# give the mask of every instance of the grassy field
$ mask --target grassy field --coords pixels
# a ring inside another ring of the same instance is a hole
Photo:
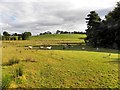
[[[29,39],[34,40],[71,40],[69,41],[74,40],[79,40],[85,38],[87,36],[84,34],[79,35],[81,34],[68,34],[70,35],[64,34],[51,34],[53,35],[49,34],[51,35],[46,35],[34,36]]]
[[[42,36],[34,36],[29,39],[31,40],[21,41],[3,41],[2,46],[2,72],[4,83],[8,85],[8,87],[13,88],[21,88],[19,87],[26,88],[77,88],[118,88],[119,83],[118,80],[118,63],[119,65],[118,58],[118,51],[116,50],[100,48],[97,52],[95,48],[94,48],[82,45],[80,45],[80,43],[84,43],[83,37],[84,39],[85,35],[44,35]],[[41,45],[50,45],[53,47],[52,50],[43,50],[39,49],[40,44]],[[72,45],[72,47],[68,48],[67,48],[63,50],[64,43],[68,43]],[[34,46],[34,48],[30,50],[25,46],[29,46],[30,45]],[[22,73],[22,75],[17,75],[18,67],[22,69],[18,71]],[[19,61],[12,64],[10,64],[10,60],[14,60]],[[85,50],[80,49],[85,46]],[[109,56],[109,53],[111,53],[111,56]]]

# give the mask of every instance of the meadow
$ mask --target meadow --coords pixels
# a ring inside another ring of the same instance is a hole
[[[30,37],[30,40],[18,41],[3,41],[2,44],[2,74],[4,86],[2,87],[15,88],[118,88],[120,84],[118,81],[118,67],[119,63],[118,54],[119,56],[118,50],[101,48],[100,47],[98,51],[97,49],[89,46],[85,46],[85,44],[83,39],[87,36],[84,35],[76,34],[67,35],[69,34],[65,34],[61,35],[50,35],[34,36]],[[50,50],[39,49],[39,46],[52,46],[52,49]],[[64,49],[62,47],[68,44],[72,46],[72,47]],[[28,49],[28,46],[33,46],[33,49]],[[85,50],[80,49],[83,47],[85,47]]]

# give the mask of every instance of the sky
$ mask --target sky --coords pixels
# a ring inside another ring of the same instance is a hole
[[[56,30],[69,31],[85,31],[85,30],[87,27],[85,19],[89,13],[91,11],[95,10],[103,20],[104,18],[104,17],[109,11],[113,10],[116,5],[116,2],[120,1],[118,0],[0,0],[0,32],[7,31],[12,34],[13,33],[17,33],[28,32],[28,31],[32,32],[33,35],[38,35],[39,33],[47,31],[56,32]]]

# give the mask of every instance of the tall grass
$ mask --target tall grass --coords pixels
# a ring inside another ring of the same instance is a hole
[[[16,73],[15,71],[16,77],[18,77],[23,75],[23,67],[22,66],[18,66],[20,67],[16,68]]]
[[[4,77],[3,75],[1,87],[0,89],[3,90],[9,87],[12,79],[10,75],[5,75]]]

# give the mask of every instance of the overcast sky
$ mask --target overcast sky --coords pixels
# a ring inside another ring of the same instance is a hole
[[[36,35],[40,33],[41,32],[48,31],[55,32],[56,30],[79,31],[85,31],[86,27],[86,24],[85,19],[87,15],[91,11],[93,10],[97,11],[97,12],[102,19],[104,19],[104,16],[116,6],[116,2],[120,1],[118,0],[0,0],[0,27],[2,27],[3,31],[7,31],[10,33],[16,33],[14,32],[21,33],[27,31],[33,32],[31,33],[35,35]]]

